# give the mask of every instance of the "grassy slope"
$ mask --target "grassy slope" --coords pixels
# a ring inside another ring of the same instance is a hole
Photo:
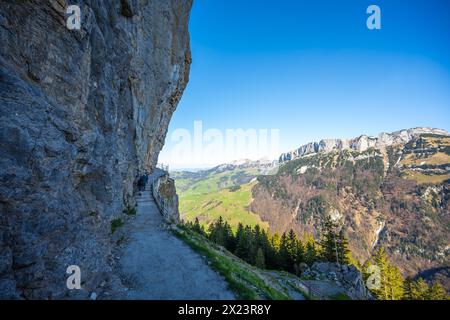
[[[302,298],[310,299],[312,298],[308,293],[308,289],[302,285],[299,279],[293,275],[283,272],[262,270],[248,264],[227,251],[223,248],[212,243],[205,238],[183,227],[179,226],[173,229],[173,233],[206,258],[214,269],[222,275],[230,285],[230,289],[235,293],[238,299],[251,299],[288,300]]]
[[[206,226],[210,223],[216,220],[221,216],[235,229],[239,223],[252,226],[258,224],[264,228],[268,228],[267,223],[263,222],[258,215],[251,212],[247,208],[251,201],[251,190],[256,182],[248,182],[240,185],[235,189],[236,181],[233,179],[238,175],[244,176],[245,175],[250,176],[253,172],[232,171],[232,172],[213,173],[201,180],[191,183],[183,179],[175,179],[176,184],[179,196],[179,208],[182,219],[189,221],[193,221],[197,216],[201,223]],[[180,190],[177,186],[181,186]]]
[[[413,151],[415,152],[405,154],[399,164],[406,166],[408,168],[403,171],[403,178],[414,180],[419,184],[439,184],[449,179],[450,179],[450,173],[446,172],[441,174],[427,174],[417,171],[408,169],[409,167],[432,166],[450,166],[450,155],[449,151],[450,145],[450,137],[438,136],[433,136],[423,135],[415,147],[418,149]],[[421,152],[421,149],[424,149],[428,152]]]

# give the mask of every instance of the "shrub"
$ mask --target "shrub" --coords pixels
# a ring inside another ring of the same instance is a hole
[[[113,219],[111,222],[111,233],[113,234],[118,228],[123,226],[124,223],[123,222],[120,218],[116,219]]]
[[[124,213],[129,216],[133,216],[136,215],[136,211],[135,207],[133,207],[127,206],[124,210],[123,208],[123,213]]]

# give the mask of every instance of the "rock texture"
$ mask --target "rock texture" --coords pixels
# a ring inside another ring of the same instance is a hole
[[[362,275],[354,265],[339,265],[335,263],[321,262],[316,262],[302,273],[302,277],[312,279],[303,281],[312,294],[324,299],[337,298],[342,294],[353,300],[371,300],[374,299],[365,285]]]
[[[178,195],[177,196],[174,180],[170,178],[168,172],[161,172],[160,176],[152,183],[153,196],[158,207],[166,222],[173,223],[177,223],[180,221]]]
[[[392,133],[381,133],[376,137],[371,137],[366,135],[362,135],[356,138],[350,139],[324,139],[319,142],[311,142],[293,151],[281,154],[279,158],[279,163],[292,160],[301,157],[321,153],[325,153],[335,151],[339,151],[347,149],[359,152],[364,152],[370,148],[381,149],[394,145],[401,144],[405,144],[422,134],[427,134],[450,135],[450,133],[445,130],[433,128],[418,127],[410,129],[397,131]]]
[[[66,288],[66,267],[73,264],[80,266],[83,288],[90,293],[110,274],[109,256],[112,246],[110,224],[120,214],[125,206],[134,205],[132,196],[137,175],[154,167],[166,134],[168,123],[187,83],[191,59],[189,47],[188,23],[191,0],[146,1],[142,0],[101,1],[94,0],[74,1],[80,6],[82,15],[81,30],[70,31],[66,27],[65,7],[69,4],[66,0],[38,1],[11,0],[0,2],[0,193],[0,298],[88,298]]]

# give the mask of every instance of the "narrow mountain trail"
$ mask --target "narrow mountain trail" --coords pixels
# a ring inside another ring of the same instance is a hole
[[[228,288],[226,281],[206,264],[204,259],[183,242],[164,228],[163,218],[154,200],[151,190],[152,182],[161,175],[161,171],[157,170],[150,177],[147,188],[137,199],[138,204],[136,216],[123,227],[128,239],[120,250],[118,265],[120,277],[128,288],[125,292],[113,297],[113,299],[235,299],[234,295]]]

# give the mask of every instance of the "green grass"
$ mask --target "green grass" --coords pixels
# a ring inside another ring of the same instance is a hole
[[[237,295],[237,298],[251,300],[259,299],[282,300],[289,300],[291,299],[284,288],[277,288],[268,284],[272,280],[267,276],[263,276],[263,271],[249,265],[224,249],[213,244],[205,238],[183,227],[179,227],[173,230],[174,234],[206,258],[211,264],[212,268],[218,272],[225,278],[229,285],[231,290]]]
[[[449,179],[450,179],[450,174],[432,175],[427,175],[420,172],[415,171],[411,170],[404,170],[403,173],[404,178],[410,180],[414,180],[419,184],[439,184]]]
[[[120,245],[125,242],[125,238],[123,235],[121,236],[120,237],[116,242],[117,245]]]
[[[268,229],[268,224],[262,221],[259,215],[252,213],[248,208],[252,198],[251,190],[255,182],[245,184],[241,185],[239,189],[235,188],[229,188],[213,191],[208,193],[198,194],[194,192],[181,193],[179,196],[180,209],[181,217],[187,221],[193,221],[197,218],[199,218],[200,223],[206,227],[212,222],[217,220],[220,216],[231,225],[235,231],[239,223],[252,226],[259,225],[263,228]]]
[[[330,300],[351,300],[351,298],[347,295],[343,293],[339,293],[335,294],[329,297]]]
[[[129,216],[132,216],[136,215],[137,211],[136,213],[136,208],[128,206],[123,210],[123,214],[124,213]]]
[[[231,225],[232,229],[235,231],[239,223],[246,225],[254,226],[258,224],[267,230],[268,224],[262,221],[258,215],[251,212],[248,207],[252,199],[252,188],[257,183],[252,181],[259,173],[259,169],[255,167],[244,168],[224,169],[211,170],[199,173],[175,173],[173,175],[179,198],[179,209],[181,218],[186,221],[194,221],[196,217],[205,228],[212,222],[217,220],[220,216]]]
[[[119,228],[123,226],[124,222],[119,218],[117,219],[113,219],[111,222],[111,234],[115,234],[113,233]]]

